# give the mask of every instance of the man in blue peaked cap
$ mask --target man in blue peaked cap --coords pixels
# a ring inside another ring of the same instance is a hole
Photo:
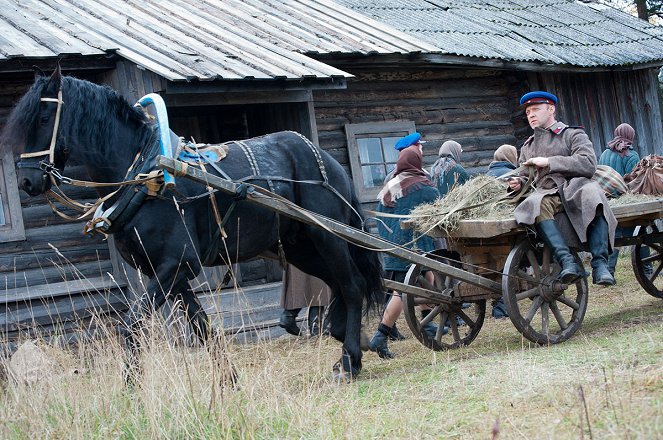
[[[592,178],[596,170],[597,160],[593,145],[582,127],[570,126],[556,120],[555,115],[558,98],[549,92],[534,91],[521,96],[520,105],[524,107],[527,120],[534,133],[522,146],[519,159],[520,164],[535,169],[532,185],[535,189],[515,208],[514,217],[518,223],[535,226],[538,235],[552,252],[554,258],[561,266],[559,278],[563,284],[573,284],[585,274],[584,269],[578,265],[568,246],[567,237],[572,239],[574,231],[581,243],[587,243],[592,256],[591,266],[594,285],[614,285],[615,281],[608,268],[608,254],[613,244],[617,222],[602,189]],[[554,216],[565,211],[573,230],[565,234]],[[512,190],[519,190],[528,179],[522,176],[508,180]]]

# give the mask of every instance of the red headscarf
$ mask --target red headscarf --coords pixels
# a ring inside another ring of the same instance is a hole
[[[395,206],[395,200],[408,195],[412,191],[422,185],[429,186],[433,186],[422,167],[423,165],[423,156],[419,147],[410,147],[400,151],[397,161],[395,172],[393,176],[382,189],[378,195],[378,199],[386,206],[391,207]]]
[[[632,126],[626,123],[621,123],[614,131],[614,138],[608,143],[608,147],[623,157],[628,153],[628,149],[633,143],[634,138],[636,133]]]

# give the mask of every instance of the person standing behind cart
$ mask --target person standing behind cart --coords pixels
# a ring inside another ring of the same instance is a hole
[[[457,142],[449,139],[442,144],[438,152],[438,158],[431,168],[430,173],[432,181],[438,190],[441,196],[445,195],[456,185],[461,185],[469,179],[469,176],[465,169],[460,165],[460,159],[462,151],[461,145]]]
[[[400,145],[404,145],[399,154],[393,178],[386,183],[378,195],[378,212],[397,215],[408,215],[412,209],[420,204],[433,202],[439,197],[439,193],[422,168],[423,164],[423,155],[421,146],[415,146],[420,137],[417,133],[405,137]],[[393,292],[383,314],[380,324],[369,342],[369,348],[382,358],[387,359],[393,358],[394,354],[388,349],[388,340],[394,325],[402,312],[403,306],[399,292]],[[378,222],[378,232],[381,237],[398,244],[407,246],[425,252],[431,252],[434,248],[433,240],[427,236],[420,236],[413,244],[414,234],[411,229],[401,229],[399,217],[382,217],[382,222]],[[397,257],[385,255],[384,266],[386,278],[403,283],[410,263]],[[436,324],[428,323],[424,330],[434,336],[437,330]]]
[[[593,283],[606,286],[616,284],[608,268],[609,249],[614,243],[614,233],[617,221],[600,186],[591,179],[596,170],[596,156],[591,142],[582,128],[569,126],[555,119],[556,106],[558,99],[555,95],[542,91],[528,92],[521,97],[520,104],[534,133],[524,144],[520,152],[519,162],[523,165],[534,168],[533,184],[535,189],[515,208],[514,217],[519,224],[534,225],[539,236],[552,252],[555,259],[561,266],[559,278],[563,284],[570,284],[585,276],[584,271],[570,252],[566,239],[562,234],[554,217],[558,212],[565,212],[581,243],[587,242],[592,256],[591,260]],[[526,181],[525,177],[509,178],[509,185],[512,191],[518,191]]]
[[[486,174],[497,178],[505,175],[513,171],[517,168],[518,158],[517,147],[507,144],[502,145],[495,151],[493,161],[489,164],[489,168]],[[493,301],[491,314],[494,318],[499,319],[508,317],[508,313],[502,297],[497,300]]]
[[[495,151],[493,160],[489,165],[488,171],[486,173],[487,175],[495,177],[500,177],[511,172],[517,168],[518,160],[518,154],[515,146],[507,144],[503,144]]]
[[[631,172],[640,160],[638,153],[633,148],[633,144],[636,134],[634,128],[626,123],[622,123],[615,128],[614,133],[614,138],[608,143],[608,147],[603,151],[597,164],[609,166],[623,176]],[[609,271],[614,275],[620,249],[616,248],[610,253],[609,260]],[[618,227],[616,231],[616,238],[633,235],[634,227]],[[647,264],[644,269],[645,273],[648,275],[652,272],[651,264]],[[648,248],[643,246],[640,251],[648,254]]]

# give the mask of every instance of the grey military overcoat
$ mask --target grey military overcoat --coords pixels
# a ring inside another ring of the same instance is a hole
[[[596,169],[597,162],[596,155],[591,142],[583,129],[569,127],[563,123],[558,122],[548,129],[536,128],[532,137],[526,141],[521,150],[519,159],[520,164],[533,157],[549,157],[549,167],[538,169],[534,178],[535,189],[515,210],[515,218],[518,223],[532,225],[539,214],[541,200],[546,195],[559,193],[568,217],[578,237],[583,244],[587,241],[587,228],[594,218],[600,205],[609,227],[610,248],[614,243],[614,237],[617,221],[608,204],[607,198],[598,184],[591,179]]]

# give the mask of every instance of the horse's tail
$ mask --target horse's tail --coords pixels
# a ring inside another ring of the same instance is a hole
[[[349,248],[351,256],[354,262],[359,269],[365,281],[365,298],[368,312],[377,302],[378,298],[382,297],[384,289],[383,282],[383,269],[379,257],[378,252],[367,249],[366,248],[350,244]],[[353,212],[351,218],[350,225],[358,229],[363,230],[363,221],[364,217],[361,206],[354,191],[352,193],[351,205],[362,218],[358,218]]]

